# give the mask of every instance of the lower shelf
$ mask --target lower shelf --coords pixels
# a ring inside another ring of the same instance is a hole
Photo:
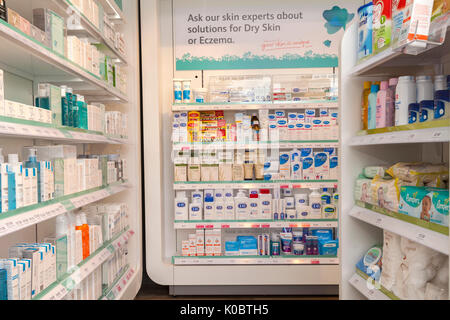
[[[103,246],[74,268],[67,273],[62,279],[54,283],[39,294],[32,300],[62,300],[74,287],[80,283],[94,271],[110,258],[117,249],[121,247],[134,235],[134,231],[130,230],[127,228],[111,240],[103,244]]]
[[[175,229],[247,229],[282,228],[334,228],[338,227],[338,220],[334,219],[326,219],[308,220],[303,220],[254,220],[242,221],[229,220],[193,221],[175,221],[174,226]]]
[[[337,256],[298,256],[290,255],[288,256],[221,256],[213,257],[209,256],[197,257],[190,257],[176,256],[172,257],[172,263],[175,265],[310,265],[317,264],[334,265],[339,263],[339,260]]]
[[[135,274],[135,271],[133,267],[129,268],[130,267],[126,267],[122,273],[118,276],[116,280],[111,287],[106,290],[104,294],[99,300],[119,300],[121,295],[130,283],[132,279]]]
[[[363,295],[370,300],[400,300],[399,298],[389,291],[380,285],[379,284],[375,284],[373,279],[368,280],[369,278],[368,276],[363,274],[357,270],[355,274],[349,279],[349,283]]]
[[[428,247],[445,254],[449,254],[448,238],[448,227],[447,230],[447,235],[424,227],[431,224],[423,221],[417,221],[417,223],[422,223],[424,226],[420,226],[414,223],[416,219],[406,215],[386,210],[369,204],[363,203],[358,201],[349,213],[350,216],[385,230],[392,232]],[[443,232],[444,227],[438,226],[433,226],[438,230]]]

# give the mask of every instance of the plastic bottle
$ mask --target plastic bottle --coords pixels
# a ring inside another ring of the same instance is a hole
[[[368,126],[368,103],[369,103],[368,99],[371,89],[371,85],[373,84],[369,81],[365,81],[363,85],[362,101],[361,106],[362,106],[361,113],[361,117],[363,130],[367,130]]]
[[[417,92],[417,102],[420,103],[423,101],[428,100],[433,100],[434,96],[434,88],[431,76],[417,76],[416,78]]]
[[[435,83],[434,106],[434,119],[444,119],[449,118],[450,106],[450,91],[445,76],[440,75],[435,77]]]
[[[254,143],[255,142],[260,141],[260,123],[256,113],[253,113],[251,119],[252,135]]]
[[[3,148],[0,148],[0,191],[1,196],[0,207],[0,211],[1,213],[9,211],[8,210],[8,181],[7,168],[7,164],[5,164],[3,153]]]
[[[387,127],[387,120],[388,116],[387,114],[388,110],[387,103],[387,96],[388,92],[387,92],[389,85],[388,81],[382,81],[380,87],[380,89],[377,94],[376,107],[376,128],[382,128]]]
[[[23,168],[22,163],[19,162],[18,154],[8,154],[8,161],[9,164],[8,169],[8,188],[13,187],[8,191],[9,198],[8,203],[9,201],[9,206],[10,210],[18,209],[23,207]]]
[[[74,100],[73,89],[69,87],[68,86],[66,90],[67,108],[67,119],[66,126],[73,127],[73,108]]]
[[[204,204],[204,220],[212,220],[214,219],[215,211],[215,207],[214,198],[212,194],[213,193],[205,195]]]
[[[322,205],[331,204],[331,197],[332,197],[330,192],[328,192],[328,188],[323,188],[323,191],[321,195],[321,203]]]
[[[259,211],[259,205],[260,203],[258,191],[257,191],[252,192],[251,190],[249,197],[249,219],[252,220],[256,220],[260,218]]]
[[[249,199],[246,195],[245,191],[243,190],[239,190],[236,197],[235,197],[236,217],[237,220],[247,220],[249,217]]]
[[[203,204],[202,200],[198,198],[194,198],[192,202],[189,205],[189,220],[202,220],[203,218]]]
[[[64,126],[68,126],[69,121],[68,116],[69,118],[69,111],[67,95],[67,86],[63,86],[65,85],[61,86],[61,117],[62,125]]]
[[[371,86],[371,91],[368,98],[369,103],[368,104],[368,129],[375,129],[376,127],[376,110],[377,98],[377,94],[379,90],[379,85],[375,84]]]
[[[260,207],[259,205],[260,211],[260,215],[259,213],[260,219],[268,220],[272,220],[272,196],[269,189],[261,189],[260,192]]]
[[[322,213],[322,205],[321,194],[319,193],[319,189],[314,188],[310,194],[309,197],[309,201],[311,209],[310,214],[310,218],[313,219],[321,219]]]
[[[224,205],[225,207],[224,219],[227,220],[235,220],[235,202],[233,197],[227,197],[226,196]]]
[[[37,149],[35,148],[27,148],[29,147],[25,148],[28,152],[28,156],[27,159],[24,164],[25,168],[35,168],[35,169],[37,173],[37,196],[38,202],[41,202],[41,179],[40,164],[37,160]]]
[[[178,192],[175,199],[175,220],[182,221],[184,221],[189,220],[188,205],[188,200],[186,194],[186,192],[182,191]]]
[[[71,235],[69,231],[70,223],[68,215],[64,214],[56,217],[56,226],[55,235],[57,240],[57,246],[56,250],[60,253],[58,246],[58,243],[64,242],[64,238],[65,236],[66,253],[65,251],[66,256],[58,254],[58,255],[62,260],[57,264],[58,268],[57,270],[58,280],[60,280],[60,276],[64,275],[68,270],[71,266],[70,261],[70,257],[72,256],[71,245]]]
[[[392,78],[390,79],[389,80],[389,86],[387,90],[386,103],[386,127],[393,127],[395,124],[395,93],[398,82],[398,78]]]
[[[398,78],[398,83],[396,88],[395,101],[395,126],[405,125],[408,124],[408,108],[411,103],[416,103],[417,99],[416,84],[413,76],[403,76]]]
[[[81,213],[76,216],[76,225],[75,230],[80,230],[82,233],[82,242],[83,260],[90,256],[89,239],[89,227],[87,223],[86,217],[84,213]]]

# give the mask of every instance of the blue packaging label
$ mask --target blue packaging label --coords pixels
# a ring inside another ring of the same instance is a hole
[[[181,203],[177,203],[177,207],[181,208],[186,207],[186,204],[183,202],[179,202]]]
[[[283,165],[287,163],[288,161],[289,163],[289,155],[287,154],[283,154],[281,155],[280,156],[280,165]]]
[[[182,100],[182,92],[181,90],[179,91],[174,91],[174,98],[176,102],[181,102]]]
[[[301,151],[301,155],[302,159],[303,157],[307,157],[312,155],[312,148],[302,148]]]
[[[338,157],[331,157],[330,160],[330,169],[333,169],[338,167]]]
[[[303,170],[309,169],[309,168],[313,167],[314,161],[312,157],[308,157],[306,158],[302,158],[302,164],[303,164],[302,166]]]
[[[191,98],[191,91],[189,90],[183,90],[183,100],[190,100]]]
[[[325,153],[319,153],[315,155],[314,160],[314,166],[317,168],[321,167],[327,162],[328,158],[327,154]]]

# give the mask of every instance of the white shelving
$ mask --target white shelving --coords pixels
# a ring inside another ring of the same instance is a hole
[[[440,142],[446,142],[450,141],[450,127],[438,127],[436,128],[432,128],[416,130],[412,130],[400,131],[385,133],[373,134],[362,136],[356,136],[351,139],[350,144],[352,146],[374,145],[385,144],[425,143]]]
[[[354,206],[349,215],[355,218],[375,226],[392,232],[433,249],[448,255],[449,253],[449,237],[443,234],[427,229],[421,227],[401,220],[384,215],[368,209],[357,206]]]
[[[371,283],[364,279],[359,275],[355,273],[349,280],[349,283],[369,300],[392,300],[391,298],[387,296],[379,290]]]
[[[61,200],[57,199],[49,202],[49,204],[44,203],[26,208],[21,208],[17,210],[17,215],[13,212],[4,213],[3,215],[13,215],[0,220],[0,237],[13,233],[33,225],[43,222],[72,210],[79,208],[119,193],[128,189],[128,183],[124,183],[122,184],[112,185],[102,189],[86,193],[84,191],[82,195],[75,194],[65,197]]]
[[[225,182],[201,182],[197,183],[193,182],[176,182],[173,187],[175,191],[182,190],[199,190],[220,188],[227,189],[254,189],[261,188],[265,189],[280,188],[300,189],[305,188],[309,189],[314,188],[337,188],[338,180],[309,180],[299,181],[295,180],[277,181],[262,181],[257,181]]]
[[[78,131],[72,130],[69,127],[65,128],[58,128],[43,126],[38,123],[34,124],[28,124],[18,123],[17,119],[12,119],[12,121],[4,121],[0,119],[0,136],[3,136],[13,138],[26,138],[46,140],[57,141],[63,141],[71,143],[90,143],[123,144],[127,143],[127,139],[113,138],[100,134],[87,132],[83,130]]]
[[[338,224],[337,220],[301,220],[303,221],[296,220],[274,221],[267,220],[267,221],[228,221],[174,221],[174,228],[179,230],[184,229],[257,229],[280,228],[286,227],[289,228],[336,228]]]
[[[287,101],[272,103],[273,102],[258,103],[218,103],[210,104],[206,103],[202,104],[198,103],[184,104],[173,104],[172,111],[186,111],[195,110],[199,111],[212,110],[222,110],[226,111],[229,110],[233,111],[246,110],[257,110],[264,109],[268,110],[285,109],[287,110],[292,109],[304,109],[337,108],[339,103],[336,101],[310,101],[307,100],[303,101],[293,101],[295,102]]]
[[[122,24],[126,23],[126,19],[123,13],[123,12],[115,2],[114,0],[101,0],[97,1],[102,5],[105,11],[105,12],[109,17],[111,19],[117,24]]]
[[[16,72],[25,77],[31,80],[40,79],[56,85],[67,85],[73,88],[75,93],[79,91],[84,93],[89,102],[117,102],[124,103],[128,102],[128,97],[117,89],[109,85],[98,77],[60,55],[55,53],[38,42],[0,19],[0,38],[4,44],[3,48],[0,52],[0,62],[6,66],[8,70]]]
[[[134,231],[130,230],[126,230],[121,233],[113,240],[106,243],[98,250],[86,259],[79,265],[61,280],[54,284],[32,300],[61,300],[70,292],[73,287],[81,282],[105,262],[112,257],[114,252],[119,248],[126,244],[134,234]]]
[[[115,46],[110,39],[105,38],[105,37],[97,27],[93,24],[74,6],[67,0],[52,0],[57,5],[66,13],[70,12],[75,13],[80,22],[80,26],[76,27],[67,30],[68,35],[87,35],[91,38],[97,43],[99,43],[103,45],[102,49],[111,57],[119,60],[122,64],[126,65],[127,63],[126,58]],[[109,9],[111,5],[107,5],[107,9]],[[114,0],[110,1],[114,3],[115,5]],[[104,2],[110,2],[105,0]]]
[[[338,264],[340,260],[336,257],[325,257],[317,256],[313,257],[299,256],[285,256],[281,257],[260,256],[256,257],[234,256],[229,257],[222,256],[218,257],[173,257],[173,261],[174,265],[318,265],[316,264],[331,265]]]
[[[173,146],[173,150],[178,151],[178,150],[193,149],[224,149],[228,150],[245,149],[275,149],[273,148],[282,149],[307,148],[339,148],[339,142],[335,140],[331,140],[329,141],[290,141],[286,142],[282,141],[278,142],[264,142],[244,144],[242,143],[217,142],[207,143],[175,143]]]
[[[104,295],[101,299],[102,300],[119,300],[123,293],[136,275],[136,273],[133,267],[126,269],[122,276],[117,279],[113,285]]]

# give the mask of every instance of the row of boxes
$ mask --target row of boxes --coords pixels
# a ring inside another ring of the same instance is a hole
[[[208,229],[206,230],[196,230],[196,234],[189,234],[188,240],[182,240],[182,256],[222,256],[222,250],[221,229]]]

